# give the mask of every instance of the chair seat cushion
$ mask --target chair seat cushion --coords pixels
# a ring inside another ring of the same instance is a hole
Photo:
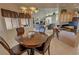
[[[15,46],[12,48],[12,51],[15,53],[13,54],[19,55],[25,52],[27,48],[19,44]]]

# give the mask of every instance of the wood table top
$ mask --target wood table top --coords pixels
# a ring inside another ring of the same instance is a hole
[[[44,43],[47,39],[48,36],[40,33],[36,33],[30,37],[28,36],[24,37],[19,39],[19,43],[25,46],[25,47],[32,48],[38,47]]]

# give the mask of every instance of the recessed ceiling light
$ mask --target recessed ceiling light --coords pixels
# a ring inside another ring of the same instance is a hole
[[[23,6],[19,8],[23,9],[21,10],[26,10],[27,8]]]
[[[34,7],[28,7],[33,11],[37,9]]]

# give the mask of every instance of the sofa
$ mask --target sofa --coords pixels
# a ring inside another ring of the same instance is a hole
[[[77,21],[71,21],[73,22],[68,22],[68,24],[64,24],[60,27],[63,28],[65,30],[72,32],[74,32],[76,35],[78,23]]]
[[[62,31],[59,32],[59,40],[68,45],[72,47],[78,47],[78,39],[76,35],[72,32],[70,32],[62,30]]]

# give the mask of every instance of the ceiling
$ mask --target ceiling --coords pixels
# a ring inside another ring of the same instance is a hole
[[[78,7],[79,5],[78,3],[16,3],[16,4],[18,7],[23,6],[30,7],[31,6],[39,8],[55,8],[60,7],[60,8],[64,7],[75,8],[73,7]]]

